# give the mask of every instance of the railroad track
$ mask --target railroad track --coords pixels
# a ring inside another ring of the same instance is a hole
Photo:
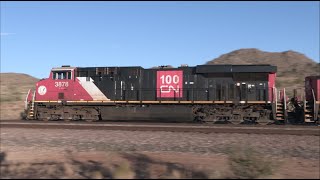
[[[267,125],[255,124],[235,124],[215,123],[217,124],[211,123],[198,123],[191,121],[171,121],[169,120],[160,122],[160,119],[159,121],[153,120],[105,120],[95,121],[93,122],[81,120],[81,121],[53,121],[31,120],[26,120],[16,119],[6,120],[0,119],[0,124],[3,123],[50,123],[69,124],[73,124],[71,123],[78,124],[118,124],[139,125],[173,125],[194,126],[220,126],[241,127],[264,127],[281,128],[286,127],[291,128],[289,127],[296,128],[315,128],[320,126],[320,125],[316,124],[289,124],[283,125],[271,124]]]
[[[307,126],[285,125],[273,125],[269,126],[257,125],[222,125],[183,123],[154,123],[148,122],[144,123],[140,122],[139,123],[131,122],[132,123],[124,122],[104,122],[106,121],[98,122],[58,122],[50,121],[46,122],[40,121],[32,121],[28,122],[24,121],[10,121],[12,122],[2,120],[0,123],[0,128],[23,128],[58,129],[75,129],[98,130],[114,130],[137,131],[155,131],[178,132],[188,132],[211,133],[235,133],[258,134],[274,134],[297,135],[309,135],[320,136],[320,126]]]

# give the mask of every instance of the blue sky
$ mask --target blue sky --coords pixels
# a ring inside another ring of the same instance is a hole
[[[1,72],[12,72],[25,73],[38,78],[43,78],[47,77],[51,68],[63,65],[69,65],[82,67],[99,66],[141,66],[145,68],[149,68],[154,66],[171,64],[176,67],[182,64],[196,65],[203,64],[226,53],[242,48],[257,48],[264,51],[273,52],[279,52],[293,50],[304,54],[319,63],[319,2],[198,2],[171,2],[167,1],[161,2],[61,2],[1,2]]]

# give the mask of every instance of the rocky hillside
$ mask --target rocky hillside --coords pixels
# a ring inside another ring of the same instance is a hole
[[[318,63],[305,56],[305,55],[294,51],[276,52],[267,52],[251,48],[253,49],[241,49],[224,54],[219,57],[207,62],[206,64],[269,64],[277,66],[278,70],[277,75],[276,86],[279,88],[286,88],[288,93],[291,95],[294,88],[304,88],[304,77],[311,75],[320,75],[320,63]]]
[[[26,96],[29,89],[33,89],[35,88],[35,84],[38,80],[39,79],[33,77],[26,74],[12,73],[0,73],[0,89],[1,87],[0,96],[0,101],[1,105],[0,106],[1,114],[0,119],[6,119],[19,118],[20,114],[23,110],[24,106],[24,101]]]

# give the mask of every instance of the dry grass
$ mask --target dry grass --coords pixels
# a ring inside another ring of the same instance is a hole
[[[20,113],[23,112],[24,106],[24,101],[26,97],[27,93],[29,89],[34,89],[35,87],[35,83],[39,80],[35,78],[25,74],[11,73],[1,73],[0,76],[0,91],[0,101],[1,105],[0,106],[0,110],[1,114],[0,119],[13,119],[20,118]]]
[[[25,112],[24,111],[24,102],[22,101],[12,101],[8,102],[1,102],[0,109],[0,119],[5,120],[17,119],[21,118],[21,113]]]
[[[229,155],[229,162],[232,173],[231,178],[242,179],[254,179],[268,176],[272,175],[273,171],[272,167],[275,167],[274,163],[273,163],[261,154],[254,150],[253,148],[249,147],[244,147],[236,146],[238,147],[233,147],[231,148],[227,151]]]
[[[173,153],[169,156],[165,154],[152,154],[143,152],[139,153],[129,153],[103,152],[87,154],[81,153],[70,153],[64,158],[47,158],[46,160],[20,161],[7,161],[4,153],[0,153],[0,168],[1,178],[33,178],[52,178],[107,179],[199,179],[262,179],[266,178],[277,179],[282,178],[293,177],[297,173],[292,171],[299,169],[302,174],[308,174],[305,170],[299,168],[300,162],[291,163],[292,167],[288,168],[288,164],[281,163],[277,160],[268,160],[263,156],[259,155],[252,149],[239,149],[234,147],[233,151],[230,151],[229,156],[211,155],[206,157],[206,161],[201,161],[203,155],[197,155],[199,159],[197,161],[195,155],[186,153],[182,154]],[[307,168],[308,161],[301,164]],[[181,161],[181,157],[185,159]],[[315,176],[311,176],[313,179]]]
[[[115,166],[115,169],[112,174],[113,174],[113,178],[116,179],[133,179],[135,177],[135,173],[133,172],[132,168],[128,162],[125,161],[121,163],[120,164]]]
[[[1,94],[0,99],[1,103],[9,102],[14,101],[24,101],[24,100],[29,89],[35,88],[35,83],[39,80],[35,78],[25,74],[11,73],[1,73],[0,83],[1,87]]]
[[[12,163],[6,162],[5,157],[2,160],[0,168],[1,178],[51,178],[71,178],[108,179],[159,179],[157,178],[166,179],[197,178],[208,178],[207,172],[202,169],[191,167],[187,164],[173,163],[148,156],[142,153],[112,153],[113,159],[118,159],[115,161],[109,158],[103,160],[89,159],[75,156],[71,153],[66,159],[61,159],[52,161],[48,160],[44,161],[24,162],[20,162]],[[6,155],[1,152],[2,157]]]

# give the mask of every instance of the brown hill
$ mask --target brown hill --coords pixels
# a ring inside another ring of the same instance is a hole
[[[35,88],[35,84],[38,80],[39,79],[33,77],[26,74],[12,73],[0,73],[0,86],[1,90],[0,99],[0,104],[1,102],[0,108],[1,114],[0,119],[8,119],[19,118],[20,114],[23,110],[24,106],[24,101],[26,96],[29,89],[33,89]]]
[[[269,64],[277,66],[278,71],[277,73],[276,86],[279,88],[285,88],[289,95],[291,95],[294,88],[304,88],[304,77],[311,75],[320,75],[320,63],[316,63],[316,62],[307,57],[303,54],[294,51],[276,52],[267,52],[252,48],[253,49],[241,49],[224,54],[217,58],[207,62],[206,64]]]

